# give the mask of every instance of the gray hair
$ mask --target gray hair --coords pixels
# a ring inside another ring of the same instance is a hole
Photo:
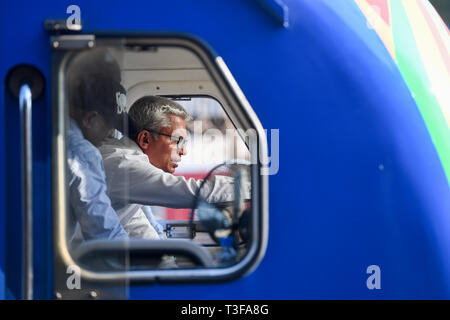
[[[133,103],[128,113],[129,125],[129,136],[134,139],[136,139],[139,132],[145,128],[157,132],[159,132],[161,128],[171,127],[170,115],[178,116],[186,120],[191,120],[191,118],[183,106],[167,98],[156,96],[145,96]],[[152,133],[155,140],[158,138],[158,134]]]

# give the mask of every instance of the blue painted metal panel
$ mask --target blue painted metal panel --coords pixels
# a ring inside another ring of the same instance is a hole
[[[52,252],[51,237],[52,233],[51,224],[51,154],[50,105],[49,101],[50,91],[48,84],[50,69],[50,51],[47,34],[43,30],[43,20],[42,15],[34,15],[34,8],[30,7],[28,3],[17,3],[17,7],[9,5],[2,1],[2,5],[6,9],[1,11],[2,29],[2,48],[8,48],[2,51],[2,59],[0,74],[4,84],[7,72],[17,64],[28,63],[39,68],[47,80],[46,93],[39,99],[33,102],[33,192],[34,223],[33,227],[34,241],[34,268],[35,272],[34,281],[34,296],[38,299],[50,298],[52,291]],[[1,127],[6,131],[3,147],[1,170],[7,169],[1,184],[4,191],[0,194],[6,197],[2,204],[6,206],[1,211],[0,218],[4,216],[4,224],[5,250],[1,259],[5,259],[5,270],[7,290],[11,291],[8,298],[21,298],[21,282],[22,278],[21,269],[21,233],[22,229],[21,210],[20,157],[18,102],[7,92],[2,90],[1,109],[2,123]],[[24,24],[17,23],[16,19],[20,19]],[[46,9],[44,5],[42,12]]]
[[[34,268],[35,274],[34,278],[35,298],[40,299],[48,298],[52,290],[52,271],[51,264],[52,254],[51,235],[52,237],[51,220],[51,153],[50,102],[44,97],[34,101],[32,109],[33,115],[33,129],[32,133],[33,145],[33,226]],[[21,297],[22,271],[21,267],[22,261],[22,207],[20,195],[22,189],[20,177],[21,177],[20,148],[19,111],[17,99],[6,93],[5,98],[5,116],[7,120],[4,127],[7,133],[5,146],[6,150],[6,183],[7,187],[5,192],[6,198],[5,202],[6,206],[6,249],[5,247],[7,286],[15,297]]]
[[[3,271],[0,267],[0,300],[4,300],[5,298],[5,276]]]
[[[22,221],[21,184],[21,173],[20,168],[21,164],[20,157],[20,143],[16,138],[20,137],[19,126],[20,128],[18,101],[7,91],[4,98],[5,105],[5,117],[4,128],[7,133],[5,147],[5,157],[6,177],[5,181],[7,188],[5,188],[5,222],[6,226],[5,235],[5,252],[6,266],[5,270],[7,286],[14,296],[21,297],[22,275]]]
[[[270,178],[270,230],[268,250],[262,263],[251,275],[229,283],[131,286],[129,298],[170,299],[206,299],[351,298],[450,298],[450,231],[450,190],[437,154],[416,105],[397,68],[374,31],[365,28],[365,19],[353,1],[316,0],[288,1],[290,28],[281,28],[253,1],[195,1],[147,2],[91,1],[79,0],[85,30],[132,31],[173,31],[190,33],[206,41],[224,59],[252,105],[265,128],[280,128],[280,172]],[[49,82],[50,58],[48,38],[40,26],[45,18],[64,17],[69,2],[35,2],[13,1],[1,14],[5,24],[16,26],[14,30],[4,32],[1,45],[9,49],[4,51],[0,76],[4,79],[6,71],[17,63],[31,63],[41,69]],[[42,101],[34,113],[46,130],[33,132],[43,147],[37,152],[35,166],[40,171],[35,178],[45,187],[36,189],[40,219],[46,231],[50,230],[49,108],[47,91],[46,101]],[[366,268],[373,264],[380,265],[382,274],[382,290],[368,290]],[[37,262],[40,272],[52,263],[47,251]],[[47,250],[48,239],[38,238],[40,250]],[[15,18],[27,16],[23,24],[15,24]],[[12,115],[2,106],[1,112],[7,119]],[[7,247],[15,249],[18,244],[7,241]],[[12,145],[13,137],[8,133],[5,140]],[[51,282],[43,276],[40,283]]]
[[[4,276],[5,260],[5,191],[5,157],[4,159],[5,151],[5,143],[4,126],[0,124],[0,277],[2,277],[2,280],[0,280],[0,299],[4,299],[5,291],[5,280]],[[0,123],[3,124],[4,122],[4,105],[3,101],[4,93],[4,85],[0,85]],[[2,74],[5,67],[4,62],[3,54],[4,50],[0,50],[0,69]],[[0,39],[3,39],[5,30],[4,21],[3,19],[0,19]],[[0,3],[0,12],[4,12],[5,8],[5,4],[2,0]]]
[[[257,0],[260,4],[280,25],[284,27],[288,27],[289,25],[289,10],[282,0]]]

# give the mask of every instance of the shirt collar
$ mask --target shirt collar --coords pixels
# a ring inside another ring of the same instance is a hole
[[[124,144],[131,148],[132,149],[141,153],[143,153],[141,149],[136,142],[131,139],[128,137],[124,135],[121,139],[120,141]]]
[[[75,120],[71,119],[70,118],[69,130],[69,134],[71,137],[84,138],[83,134],[81,130],[77,124]]]
[[[119,140],[115,138],[107,138],[103,143],[102,147],[104,148],[108,146],[112,146],[119,147],[123,149],[126,149],[133,152],[133,153],[140,154],[144,154],[140,147],[133,140],[128,137],[124,135],[123,136],[123,137]]]

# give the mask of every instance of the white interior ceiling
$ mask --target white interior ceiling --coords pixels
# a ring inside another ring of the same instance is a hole
[[[217,89],[201,60],[192,52],[184,48],[178,47],[160,47],[145,51],[135,51],[125,48],[115,50],[115,54],[122,70],[122,84],[127,91],[127,106],[128,108],[139,98],[146,95],[209,95],[215,98],[223,104],[224,101],[221,94]]]

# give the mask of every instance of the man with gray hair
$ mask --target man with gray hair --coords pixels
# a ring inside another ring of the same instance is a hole
[[[138,237],[152,239],[157,239],[155,230],[148,221],[141,218],[145,205],[153,205],[174,208],[192,208],[202,181],[173,175],[182,156],[186,154],[186,121],[191,118],[183,107],[170,99],[153,96],[146,96],[136,101],[131,107],[128,114],[128,135],[119,140],[109,139],[100,148],[104,163],[109,196],[122,224],[130,237]],[[201,193],[203,198],[212,203],[233,201],[234,195],[233,179],[223,176],[214,176],[204,184]],[[246,193],[249,195],[249,187]]]

